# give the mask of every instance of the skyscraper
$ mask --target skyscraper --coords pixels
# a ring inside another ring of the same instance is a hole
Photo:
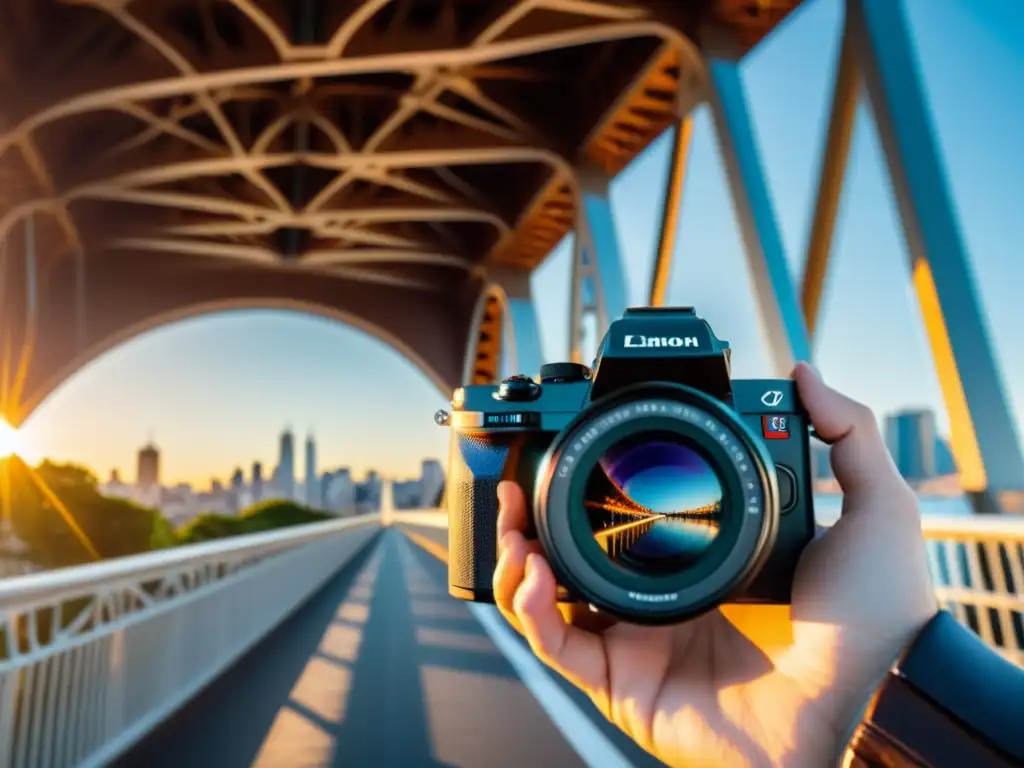
[[[279,461],[276,482],[278,492],[283,499],[294,500],[295,490],[294,442],[292,432],[287,428],[280,437]]]
[[[160,456],[159,451],[151,442],[138,451],[137,476],[137,487],[144,489],[159,485],[159,462]]]
[[[258,460],[252,464],[252,486],[251,488],[253,500],[256,504],[263,500],[263,488],[262,465]]]
[[[421,494],[420,505],[427,508],[439,505],[443,490],[445,478],[444,471],[439,461],[435,459],[424,459],[422,463],[420,484],[421,484]]]
[[[935,450],[935,473],[940,476],[955,474],[958,470],[949,442],[945,439],[941,437],[936,437]]]
[[[317,470],[316,449],[315,437],[311,434],[307,437],[306,446],[305,489],[305,502],[307,506],[315,508],[320,506],[319,482]]]
[[[330,473],[325,473],[323,480],[324,486],[324,505],[326,509],[338,513],[351,513],[355,511],[356,503],[356,491],[349,468],[342,468]]]
[[[923,480],[935,476],[936,450],[936,438],[935,415],[930,409],[900,411],[887,417],[885,423],[885,441],[897,467],[903,477],[909,480]]]

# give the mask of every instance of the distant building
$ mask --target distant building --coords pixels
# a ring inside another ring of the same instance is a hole
[[[421,488],[421,506],[428,508],[439,506],[444,487],[445,477],[444,470],[440,462],[435,459],[424,459],[422,463],[420,480]]]
[[[393,506],[396,509],[415,509],[423,507],[423,488],[421,480],[400,481],[393,482],[391,487]]]
[[[183,483],[168,489],[165,493],[161,510],[164,517],[176,527],[184,525],[188,523],[204,511],[200,509],[197,496],[192,488],[187,484]]]
[[[262,464],[256,460],[252,466],[251,495],[254,503],[258,503],[262,501],[264,492]]]
[[[321,495],[319,491],[319,486],[317,470],[316,444],[313,435],[309,435],[306,442],[306,458],[305,477],[304,481],[305,487],[305,501],[306,505],[312,508],[317,508],[321,506]]]
[[[160,454],[158,449],[151,442],[138,451],[137,474],[137,480],[136,485],[141,489],[145,489],[159,485],[159,470]]]
[[[342,468],[330,473],[324,473],[323,484],[324,508],[336,514],[350,514],[355,512],[357,500],[356,493],[356,487],[353,482],[350,470],[346,468]]]
[[[294,440],[290,429],[286,429],[280,436],[279,461],[275,478],[275,484],[277,491],[281,498],[291,501],[295,500],[295,485]]]
[[[249,498],[246,490],[243,470],[238,466],[232,474],[230,484],[230,498],[229,505],[235,512],[240,511],[249,503]]]
[[[935,415],[930,409],[900,411],[887,417],[885,423],[885,441],[897,467],[903,477],[909,480],[924,480],[936,476],[936,436]]]
[[[382,480],[375,470],[369,470],[365,479],[357,488],[357,503],[361,511],[372,512],[378,511],[380,507],[382,484]]]
[[[131,499],[134,495],[134,489],[128,484],[123,482],[117,469],[115,469],[111,471],[110,477],[107,483],[101,486],[100,490],[103,495],[114,498]]]
[[[941,437],[937,437],[935,441],[935,473],[940,476],[956,474],[958,470],[951,448],[948,441]]]

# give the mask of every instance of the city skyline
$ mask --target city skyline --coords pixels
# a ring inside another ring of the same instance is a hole
[[[204,490],[218,484],[233,485],[235,477],[241,477],[245,484],[279,482],[285,436],[290,436],[294,442],[295,432],[289,427],[285,427],[278,434],[279,449],[276,461],[253,458],[234,461],[231,470],[194,479],[161,477],[159,466],[166,455],[152,435],[136,449],[134,474],[119,465],[106,468],[88,466],[85,462],[78,462],[94,473],[101,482],[120,482],[132,485],[159,485],[164,487],[187,486]],[[291,494],[306,496],[310,491],[308,484],[310,477],[318,484],[328,474],[339,472],[350,472],[353,479],[379,476],[398,482],[413,479],[424,463],[439,462],[436,457],[422,456],[419,465],[407,475],[382,474],[375,468],[369,467],[361,473],[352,471],[349,464],[322,465],[316,460],[318,443],[315,438],[315,430],[309,429],[305,441],[305,459],[301,476],[292,465],[292,481],[295,485],[291,489],[281,488]]]
[[[423,456],[445,456],[448,434],[433,423],[432,413],[448,399],[396,352],[353,329],[317,318],[254,310],[200,318],[158,330],[120,346],[73,377],[43,404],[26,426],[26,437],[39,454],[99,467],[131,467],[140,436],[153,429],[164,450],[166,476],[197,480],[228,476],[242,455],[273,465],[273,442],[266,439],[284,423],[317,423],[322,463],[409,477]],[[1024,165],[1024,104],[1011,98],[1024,66],[1024,53],[1012,44],[1024,34],[1024,15],[1015,0],[990,0],[983,9],[965,0],[940,4],[909,0],[907,7],[951,184],[1019,433],[1024,405],[1024,338],[1014,332],[1021,322],[1017,286],[1024,283],[1024,261],[1013,256],[1024,237],[1024,220],[1015,214],[1016,201],[1024,198],[1024,179],[1012,171]],[[905,249],[875,133],[862,106],[850,160],[850,176],[837,229],[834,256],[815,362],[829,382],[883,414],[920,405],[935,410],[938,431],[948,433],[948,424],[915,301],[911,299]],[[840,13],[838,0],[812,0],[754,53],[743,70],[784,240],[795,276],[799,275],[830,91]],[[750,292],[745,263],[705,110],[696,119],[669,302],[694,305],[733,346],[734,376],[755,378],[769,373]],[[643,303],[657,236],[658,200],[665,176],[670,137],[663,137],[616,180],[612,192],[631,303]],[[546,358],[552,360],[565,356],[570,243],[563,243],[533,277]]]

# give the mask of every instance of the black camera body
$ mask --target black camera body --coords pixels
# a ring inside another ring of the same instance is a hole
[[[802,551],[815,534],[807,418],[791,380],[731,380],[730,349],[691,308],[630,309],[607,330],[593,370],[571,362],[543,365],[539,381],[516,375],[498,385],[468,386],[455,391],[449,423],[452,429],[446,489],[449,524],[449,592],[458,599],[493,603],[492,582],[497,550],[497,484],[504,479],[519,482],[527,497],[530,527],[526,535],[538,537],[560,584],[560,599],[581,601],[621,619],[646,624],[670,623],[698,615],[724,602],[789,604],[793,574]]]

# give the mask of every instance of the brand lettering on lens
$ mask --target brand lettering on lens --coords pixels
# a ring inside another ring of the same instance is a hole
[[[646,594],[634,592],[629,592],[628,595],[630,599],[642,602],[670,602],[678,599],[678,593],[662,594]]]
[[[627,348],[658,348],[665,347],[676,348],[687,347],[699,347],[699,341],[698,337],[662,337],[646,336],[626,335],[624,339],[624,346]]]

